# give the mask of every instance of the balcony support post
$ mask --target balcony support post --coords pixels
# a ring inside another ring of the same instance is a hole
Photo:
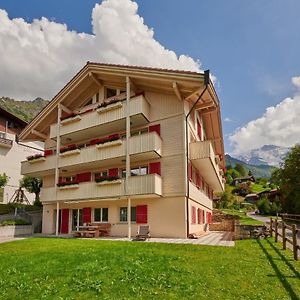
[[[129,143],[130,135],[130,94],[131,84],[130,79],[127,75],[126,80],[126,168],[125,189],[125,195],[127,196],[128,202],[127,214],[128,228],[128,239],[131,239],[131,200],[129,194],[129,187],[130,167],[130,147]]]
[[[59,177],[59,167],[58,169],[59,164],[59,160],[60,142],[60,133],[62,109],[60,104],[58,104],[57,123],[57,130],[56,151],[55,170],[55,196],[56,200],[58,200],[58,187],[57,185]],[[57,202],[57,207],[56,226],[56,235],[58,235],[58,223],[59,207],[59,203]]]
[[[59,203],[57,200],[56,207],[56,224],[55,231],[55,235],[58,236],[59,232]]]

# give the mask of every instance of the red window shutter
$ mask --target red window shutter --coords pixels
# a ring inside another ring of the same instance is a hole
[[[53,150],[48,149],[44,151],[44,155],[45,157],[49,156],[53,154]]]
[[[108,175],[111,176],[118,176],[118,168],[112,168],[114,169],[109,169],[108,171]]]
[[[198,208],[197,211],[197,216],[198,224],[201,224],[201,209]]]
[[[197,133],[200,140],[201,140],[202,134],[202,129],[201,125],[197,119]]]
[[[156,174],[161,175],[161,166],[160,162],[155,162],[153,163],[149,163],[149,173],[152,174]]]
[[[192,206],[192,222],[190,223],[195,224],[196,224],[196,207]]]
[[[83,223],[90,223],[91,221],[91,208],[83,208]]]
[[[160,136],[161,131],[160,130],[160,124],[155,124],[157,125],[150,125],[149,128],[149,132],[155,132]]]
[[[91,172],[87,172],[85,173],[81,173],[76,175],[76,180],[78,183],[83,182],[87,182],[91,181]]]
[[[66,234],[69,232],[69,209],[62,209],[61,212],[61,233]]]
[[[148,222],[147,217],[147,205],[138,205],[136,208],[136,223],[139,224],[146,224]]]

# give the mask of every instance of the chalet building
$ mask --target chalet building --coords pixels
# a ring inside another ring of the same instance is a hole
[[[27,123],[0,107],[0,174],[4,173],[9,177],[8,184],[4,188],[0,188],[0,202],[5,203],[9,202],[12,198],[15,192],[19,186],[19,181],[21,178],[21,161],[23,161],[29,156],[42,152],[30,147],[31,146],[36,146],[38,145],[22,144],[18,144],[15,140],[15,136],[19,134],[25,127]],[[30,202],[34,201],[34,194],[25,193],[27,197]]]
[[[43,177],[43,185],[41,199],[43,206],[43,233],[48,234],[72,233],[82,224],[91,222],[111,223],[110,236],[130,236],[136,233],[139,224],[146,224],[150,226],[151,236],[185,238],[190,234],[202,231],[212,219],[212,205],[213,193],[223,191],[224,187],[223,171],[224,167],[224,152],[219,102],[208,72],[202,73],[95,63],[88,62],[54,98],[48,105],[22,132],[19,138],[23,141],[41,141],[45,143],[44,154],[30,161],[22,161],[22,174]]]

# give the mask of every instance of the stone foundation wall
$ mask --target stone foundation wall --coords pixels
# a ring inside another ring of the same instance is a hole
[[[8,237],[14,237],[32,235],[33,233],[33,226],[31,225],[12,225],[10,226],[0,226],[0,238],[3,237],[7,238]]]

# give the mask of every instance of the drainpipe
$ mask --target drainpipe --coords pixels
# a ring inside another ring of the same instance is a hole
[[[204,81],[205,87],[192,107],[189,111],[185,118],[186,146],[186,164],[187,178],[186,176],[187,184],[186,204],[186,212],[187,220],[186,218],[187,234],[187,238],[189,235],[189,191],[190,193],[189,186],[189,147],[188,128],[188,119],[191,113],[196,105],[202,97],[205,92],[207,89],[210,81],[209,80],[209,70],[205,70],[207,71],[204,71]]]

